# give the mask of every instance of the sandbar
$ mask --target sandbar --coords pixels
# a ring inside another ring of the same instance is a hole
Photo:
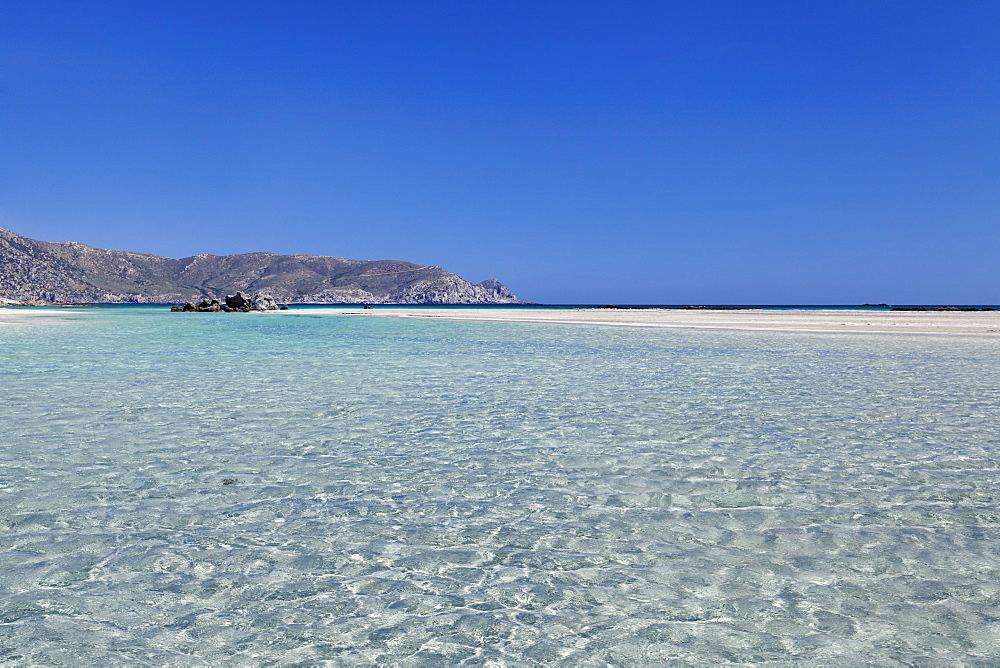
[[[962,312],[927,312],[848,310],[775,310],[753,309],[725,310],[649,309],[480,309],[380,308],[365,310],[333,308],[309,309],[309,313],[325,313],[369,317],[394,317],[513,322],[700,329],[830,333],[899,334],[1000,337],[1000,311]]]
[[[34,307],[24,309],[4,308],[0,304],[0,326],[51,323],[55,322],[66,321],[64,317],[67,311],[60,311],[53,309],[49,309]]]

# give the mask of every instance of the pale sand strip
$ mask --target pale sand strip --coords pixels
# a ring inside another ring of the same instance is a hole
[[[69,321],[61,316],[66,316],[66,311],[61,311],[39,307],[33,307],[28,309],[0,308],[0,326],[13,325],[38,324],[60,322],[67,322]]]
[[[370,317],[399,317],[535,323],[574,324],[645,327],[833,333],[857,333],[947,335],[1000,337],[1000,311],[974,312],[911,312],[824,310],[698,310],[670,309],[471,309],[383,308],[364,310],[331,306],[327,308],[275,312],[275,314],[325,314]],[[68,315],[68,311],[42,308],[22,309],[0,309],[0,326],[7,325],[65,322],[60,316]]]
[[[310,314],[336,314],[373,317],[401,317],[519,322],[681,328],[834,333],[862,333],[984,336],[1000,337],[1000,311],[978,312],[914,312],[815,310],[771,310],[595,309],[554,310],[548,309],[446,309],[380,308],[365,310],[333,308],[308,310]],[[305,313],[293,310],[284,313]]]

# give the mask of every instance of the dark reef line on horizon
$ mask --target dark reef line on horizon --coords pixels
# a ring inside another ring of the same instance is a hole
[[[777,308],[786,309],[794,309],[794,306],[731,305],[705,305],[651,306],[635,305],[621,306],[613,304],[596,307],[602,309],[637,310],[655,309],[674,310],[743,310]],[[998,311],[1000,308],[988,306],[890,306],[884,303],[878,304],[863,304],[853,308],[870,309],[877,309],[889,311],[932,311],[936,312],[949,311],[974,312],[983,311]],[[817,305],[801,305],[801,308],[808,308],[813,309],[822,307]],[[849,306],[839,306],[835,308],[852,308]]]
[[[896,306],[888,310],[895,311],[933,311],[937,312],[944,311],[961,311],[966,312],[989,311],[998,311],[1000,309],[992,307],[968,307],[946,306],[929,307],[909,306]]]

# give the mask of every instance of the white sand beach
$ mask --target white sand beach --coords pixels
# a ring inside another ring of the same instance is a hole
[[[840,310],[758,310],[614,309],[473,309],[379,308],[368,310],[333,308],[309,311],[313,313],[333,313],[364,317],[399,317],[539,323],[583,324],[621,326],[833,333],[864,333],[978,336],[1000,336],[1000,311],[970,312],[927,312]]]
[[[66,314],[65,310],[59,310],[41,307],[35,307],[27,309],[3,308],[0,304],[0,326],[50,323],[58,321]]]
[[[578,324],[611,326],[831,333],[864,333],[1000,337],[1000,311],[963,312],[917,311],[813,310],[773,310],[751,309],[716,310],[674,309],[533,309],[496,309],[490,308],[448,309],[399,307],[364,310],[331,306],[327,308],[310,308],[307,313],[361,317],[382,317],[562,324]],[[64,309],[31,308],[26,309],[0,308],[0,326],[58,321],[69,313]],[[269,312],[276,315],[304,313],[294,307],[291,311]]]

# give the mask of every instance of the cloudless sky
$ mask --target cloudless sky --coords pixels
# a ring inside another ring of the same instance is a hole
[[[236,0],[5,0],[0,18],[0,225],[28,237],[182,257],[198,253],[295,252],[440,265],[474,282],[497,277],[524,299],[548,303],[1000,303],[1000,2],[993,0],[630,1]]]

